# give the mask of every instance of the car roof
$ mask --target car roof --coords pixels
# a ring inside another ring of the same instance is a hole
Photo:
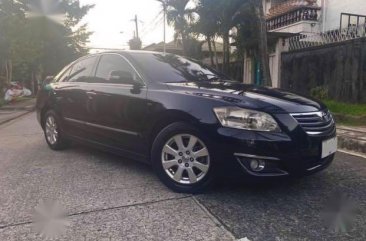
[[[150,55],[155,54],[163,54],[163,52],[146,51],[144,50],[118,50],[114,51],[107,51],[93,54],[89,54],[83,57],[85,57],[96,56],[106,54],[134,54],[134,53]],[[167,54],[169,54],[168,52]]]

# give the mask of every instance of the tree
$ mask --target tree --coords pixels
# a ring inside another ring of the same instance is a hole
[[[235,16],[237,29],[238,29],[238,35],[236,39],[237,45],[247,51],[253,52],[256,58],[260,59],[263,75],[264,84],[267,86],[272,86],[272,82],[271,77],[269,64],[268,43],[266,21],[264,13],[263,2],[256,0],[250,0],[242,4]]]
[[[0,3],[0,66],[0,87],[2,91],[4,85],[12,81],[13,63],[11,57],[12,53],[17,50],[15,42],[19,40],[18,35],[19,28],[23,25],[24,16],[24,12],[22,10],[23,4],[19,3],[12,0],[2,0]]]
[[[208,44],[211,63],[212,66],[217,66],[217,58],[215,64],[212,46],[212,40],[214,43],[218,30],[219,26],[218,25],[218,20],[217,16],[213,10],[213,6],[210,4],[214,3],[213,1],[203,0],[199,0],[196,8],[195,11],[199,16],[198,20],[193,24],[192,23],[191,31],[197,34],[198,35],[204,35]]]
[[[29,87],[35,87],[35,80],[43,77],[47,75],[53,75],[65,65],[78,57],[87,53],[87,49],[85,45],[91,33],[87,31],[87,25],[79,25],[82,19],[93,6],[89,5],[81,6],[78,0],[69,0],[55,1],[59,5],[55,5],[54,12],[49,12],[42,8],[44,1],[40,0],[3,0],[0,4],[0,32],[2,33],[0,39],[0,63],[2,67],[0,70],[0,76],[8,75],[5,81],[15,80],[24,82]],[[59,22],[55,20],[54,16],[63,16]],[[12,63],[12,70],[6,67],[8,62]],[[9,72],[12,73],[9,79]]]
[[[183,55],[186,55],[188,46],[187,46],[189,38],[189,23],[193,20],[193,16],[194,10],[188,7],[189,0],[156,0],[162,3],[167,15],[167,23],[175,28],[175,39],[181,38],[182,41]]]
[[[204,35],[208,39],[215,38],[215,36],[220,36],[223,40],[224,49],[223,70],[224,72],[228,73],[229,69],[231,51],[230,42],[230,38],[234,38],[236,44],[238,56],[243,59],[242,53],[245,51],[253,53],[254,57],[260,60],[263,72],[264,81],[267,86],[271,86],[272,84],[269,68],[269,63],[267,42],[267,33],[265,16],[264,15],[263,4],[261,0],[198,0],[196,11],[199,16],[198,21],[194,23],[191,28],[193,32]],[[213,58],[211,56],[211,62],[213,62]],[[232,31],[235,27],[236,31]]]
[[[253,6],[256,6],[259,25],[258,27],[260,31],[259,30],[260,36],[259,38],[260,42],[260,48],[262,68],[263,70],[264,82],[266,86],[272,86],[272,81],[270,72],[269,61],[268,46],[267,31],[265,15],[264,16],[263,2],[261,1],[252,0],[255,5]]]
[[[234,16],[238,9],[243,3],[243,0],[224,0],[226,1],[218,0],[201,0],[198,4],[199,8],[200,16],[202,22],[203,28],[210,26],[210,33],[205,33],[211,35],[215,33],[213,36],[220,36],[223,40],[224,51],[223,66],[223,72],[228,73],[229,69],[231,49],[230,42],[230,33],[234,26],[234,22],[232,16]]]

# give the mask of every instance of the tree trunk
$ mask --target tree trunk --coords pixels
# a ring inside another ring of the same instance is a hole
[[[263,72],[264,84],[271,87],[272,85],[272,81],[270,73],[269,60],[268,48],[267,41],[267,33],[266,22],[264,13],[263,4],[262,0],[258,1],[257,2],[257,12],[259,20],[260,40],[260,44],[259,48],[260,50],[260,54]]]
[[[224,72],[224,70],[226,61],[225,57],[226,59],[226,52],[225,54],[226,50],[225,41],[223,41],[222,57],[221,65],[220,70],[220,71]]]
[[[219,68],[219,64],[217,52],[216,43],[214,38],[213,42],[213,46],[214,50],[215,60],[216,70],[220,69]]]
[[[187,56],[187,36],[186,38],[185,34],[182,33],[181,35],[182,39],[182,48],[183,56]]]
[[[209,51],[210,58],[211,62],[211,66],[214,67],[214,60],[212,48],[211,38],[208,34],[207,37],[207,39]]]
[[[11,58],[8,62],[9,66],[8,68],[9,72],[9,76],[8,83],[12,82],[13,72],[13,68],[12,61]]]
[[[223,65],[223,72],[226,74],[230,74],[228,73],[229,71],[230,53],[229,38],[229,32],[225,32],[223,35],[224,52]]]
[[[6,60],[5,63],[5,82],[7,85],[10,81],[9,80],[9,69],[8,60]]]

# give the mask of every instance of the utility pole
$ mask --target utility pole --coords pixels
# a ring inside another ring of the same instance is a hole
[[[134,21],[135,22],[136,32],[136,38],[139,39],[139,35],[138,24],[138,18],[136,14],[135,17],[135,18],[130,21]]]

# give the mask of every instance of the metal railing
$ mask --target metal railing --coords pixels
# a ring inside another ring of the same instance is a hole
[[[302,21],[317,21],[319,16],[318,12],[321,8],[307,7],[303,6],[290,11],[281,15],[267,19],[266,23],[268,32],[269,31],[274,30],[283,27]]]
[[[346,28],[333,30],[322,33],[303,33],[299,35],[289,38],[289,49],[290,51],[302,49],[319,46],[355,39],[359,38],[366,37],[366,24],[362,25],[356,26],[350,26]]]

